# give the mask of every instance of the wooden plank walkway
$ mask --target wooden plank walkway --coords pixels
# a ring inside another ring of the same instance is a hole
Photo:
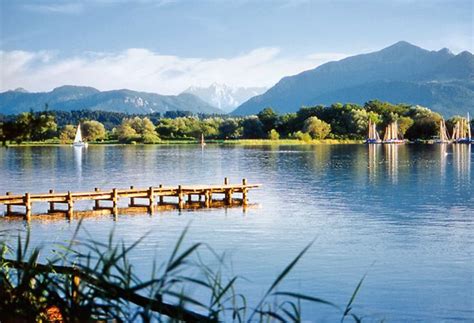
[[[75,201],[94,201],[94,210],[97,210],[106,208],[115,210],[118,206],[119,199],[129,199],[129,207],[154,207],[157,200],[157,205],[165,205],[165,198],[170,197],[177,198],[177,204],[178,208],[184,208],[185,202],[192,202],[194,197],[203,202],[203,206],[210,207],[214,194],[222,194],[224,198],[223,201],[229,205],[233,204],[234,194],[241,194],[241,199],[242,205],[247,205],[248,201],[248,190],[260,187],[262,184],[248,184],[246,179],[243,179],[241,184],[230,184],[226,177],[223,185],[190,185],[186,186],[180,185],[176,187],[166,186],[160,185],[156,187],[142,188],[135,188],[132,186],[127,189],[120,189],[114,188],[110,190],[101,190],[97,188],[89,192],[76,192],[58,193],[51,190],[47,193],[34,194],[26,193],[22,195],[14,194],[7,192],[6,195],[0,196],[0,204],[6,205],[6,215],[15,214],[12,210],[12,206],[22,206],[26,209],[24,216],[28,218],[32,214],[33,203],[40,202],[44,202],[49,203],[49,213],[57,212],[61,210],[55,208],[55,204],[65,204],[67,207],[67,211],[72,217]],[[136,203],[136,199],[147,199],[149,203],[145,205]],[[100,204],[104,201],[111,201],[112,205],[107,207]]]

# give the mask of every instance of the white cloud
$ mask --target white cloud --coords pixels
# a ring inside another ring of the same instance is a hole
[[[45,3],[41,4],[29,4],[22,6],[27,10],[39,12],[43,13],[47,13],[70,14],[78,14],[83,12],[84,8],[83,3]]]
[[[65,58],[60,58],[53,52],[0,51],[1,67],[0,91],[22,87],[32,91],[48,91],[55,87],[67,84],[90,86],[103,90],[125,88],[167,94],[176,94],[191,86],[207,86],[215,82],[236,86],[250,87],[255,86],[271,86],[285,76],[293,75],[305,70],[313,68],[325,62],[347,56],[339,53],[317,53],[300,57],[284,57],[278,48],[260,48],[229,58],[202,58],[182,57],[159,54],[145,49],[133,48],[117,53],[86,53],[80,56]]]

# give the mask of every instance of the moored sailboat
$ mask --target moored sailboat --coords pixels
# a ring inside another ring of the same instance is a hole
[[[449,133],[448,133],[444,119],[443,118],[440,122],[439,137],[435,142],[438,143],[450,143],[451,141],[449,137]]]
[[[398,129],[398,125],[397,121],[394,121],[387,126],[385,130],[383,141],[383,143],[389,143],[387,144],[396,143],[404,143],[404,139],[403,141],[399,136]]]
[[[80,126],[80,124],[79,123],[76,132],[75,138],[73,144],[74,147],[86,147],[88,146],[87,142],[84,142],[82,138],[82,134]]]
[[[201,147],[204,147],[206,144],[204,138],[204,134],[201,134],[201,142],[200,140]]]
[[[453,134],[452,138],[455,143],[465,143],[469,144],[473,142],[471,132],[471,128],[469,122],[469,112],[467,115],[467,119],[462,119],[457,121],[455,125],[453,130]]]
[[[382,142],[378,133],[376,129],[376,124],[369,120],[368,125],[368,136],[365,142],[365,143],[372,144],[380,143]]]

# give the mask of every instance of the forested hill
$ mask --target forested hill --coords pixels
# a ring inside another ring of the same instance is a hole
[[[48,104],[48,109],[53,110],[67,111],[78,110],[96,110],[137,114],[145,114],[158,112],[163,113],[167,111],[189,111],[195,113],[204,113],[208,114],[223,113],[223,111],[208,104],[193,94],[185,93],[176,96],[170,95],[160,95],[155,93],[139,92],[125,89],[109,91],[100,91],[92,87],[72,86],[62,86],[48,92],[31,93],[21,89],[0,93],[0,114],[7,115],[30,111],[42,111]]]
[[[250,99],[235,110],[233,115],[245,115],[254,114],[266,107],[270,107],[281,113],[294,112],[303,106],[311,106],[321,104],[325,105],[335,102],[350,102],[361,104],[367,101],[376,99],[386,101],[426,106],[446,117],[456,114],[464,115],[469,111],[474,111],[474,57],[471,53],[466,51],[455,55],[447,49],[442,49],[438,51],[429,51],[405,42],[400,42],[376,52],[349,57],[339,61],[326,63],[312,70],[306,71],[294,76],[285,77],[263,94]]]

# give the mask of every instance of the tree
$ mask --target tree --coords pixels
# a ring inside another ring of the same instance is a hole
[[[442,118],[438,113],[433,112],[429,109],[424,107],[419,106],[415,106],[409,109],[408,115],[413,121],[413,125],[407,130],[406,134],[407,138],[412,139],[430,139],[439,135],[439,125]]]
[[[115,128],[115,132],[119,141],[120,142],[125,143],[129,143],[133,141],[137,141],[140,137],[137,133],[126,120],[125,118],[124,121],[119,127]]]
[[[269,139],[274,140],[279,140],[280,136],[278,132],[274,129],[271,129],[269,133]]]
[[[250,139],[259,139],[264,137],[265,133],[263,129],[263,125],[259,118],[255,116],[251,116],[246,118],[242,121],[243,134],[243,138]]]
[[[147,118],[135,117],[131,119],[124,118],[120,126],[116,128],[117,139],[121,142],[128,142],[137,141],[148,144],[155,143],[160,141],[159,137],[152,122]]]
[[[242,129],[239,125],[238,121],[234,119],[225,119],[219,126],[218,130],[219,134],[219,137],[225,139],[235,139],[239,138],[242,134]]]
[[[60,133],[59,140],[60,138],[60,142],[64,144],[71,143],[74,139],[76,131],[76,128],[72,125],[68,125],[64,126]]]
[[[409,117],[400,117],[398,121],[398,131],[401,136],[404,137],[408,129],[414,124],[414,120]]]
[[[57,132],[57,125],[54,116],[44,112],[45,113],[36,114],[32,116],[30,125],[31,131],[31,139],[40,141],[53,138]],[[47,105],[46,108],[47,110]]]
[[[105,128],[103,124],[97,121],[93,120],[89,121],[86,121],[82,122],[81,127],[82,134],[85,141],[93,141],[102,140],[106,138],[106,132]]]
[[[310,117],[305,121],[304,126],[304,132],[308,133],[313,139],[323,139],[327,137],[330,133],[331,131],[331,126],[325,122],[320,120],[316,117]]]
[[[267,133],[272,129],[274,129],[278,120],[278,116],[272,108],[268,107],[259,112],[257,116],[258,118],[261,122],[263,126],[263,130]]]
[[[351,110],[350,110],[348,114],[347,114],[349,118],[348,123],[348,129],[350,134],[363,137],[367,134],[368,125],[369,117],[369,113],[371,113],[363,109],[353,109]]]

